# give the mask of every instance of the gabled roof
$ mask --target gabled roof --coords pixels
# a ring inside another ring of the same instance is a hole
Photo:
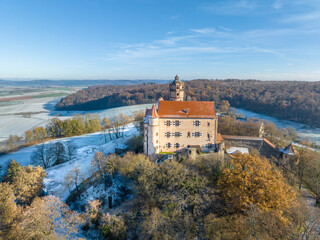
[[[294,147],[293,144],[288,145],[284,150],[283,148],[282,152],[285,154],[290,155],[297,155],[298,153]]]
[[[159,101],[158,114],[160,118],[215,118],[215,111],[214,102],[212,101]]]

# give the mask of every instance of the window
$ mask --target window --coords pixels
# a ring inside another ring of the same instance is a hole
[[[158,140],[156,140],[156,144],[158,144]]]
[[[189,131],[187,134],[187,137],[191,137],[191,135]]]
[[[210,133],[208,133],[207,135],[209,142],[210,140]]]
[[[202,135],[202,133],[200,132],[195,132],[194,135],[194,137],[201,137]]]
[[[175,132],[174,135],[176,137],[181,137],[182,135],[182,133],[180,132]]]
[[[171,133],[170,132],[166,132],[165,135],[165,137],[169,137],[167,138],[171,137]]]
[[[157,131],[156,136],[158,136],[158,132]]]
[[[171,148],[171,143],[167,143],[166,146],[166,148]]]
[[[180,148],[180,144],[179,143],[175,143],[174,146],[176,148]]]
[[[167,126],[171,126],[171,122],[172,121],[168,120],[164,122],[164,125]]]
[[[208,128],[210,126],[210,122],[208,122],[207,124]]]
[[[175,120],[174,122],[175,126],[180,126],[181,125],[181,121],[179,120]]]
[[[193,126],[201,126],[201,121],[197,120],[194,120],[193,122]]]

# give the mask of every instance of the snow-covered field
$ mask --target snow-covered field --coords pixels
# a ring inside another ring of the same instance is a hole
[[[306,139],[310,139],[311,142],[315,142],[318,145],[320,145],[320,128],[312,127],[308,125],[294,122],[285,120],[282,120],[275,118],[262,114],[256,113],[247,110],[236,108],[238,109],[236,109],[238,113],[242,113],[245,117],[250,118],[255,118],[264,119],[272,122],[278,126],[280,128],[286,128],[290,127],[294,128],[297,132],[299,137]]]
[[[123,113],[128,115],[132,115],[135,111],[139,111],[151,106],[150,104],[146,104],[131,106],[122,107],[104,110],[94,111],[56,111],[54,108],[55,105],[61,98],[51,97],[45,98],[39,98],[27,99],[18,102],[20,103],[15,105],[9,106],[4,106],[0,107],[0,142],[6,140],[10,135],[14,135],[23,136],[25,131],[30,130],[36,127],[45,126],[51,118],[56,117],[63,119],[69,118],[75,115],[80,114],[92,113],[99,114],[101,118],[107,117],[111,118],[120,113]],[[29,119],[21,115],[16,115],[17,113],[30,112],[40,112],[42,111],[46,111],[38,114],[33,114]]]
[[[63,143],[69,141],[73,143],[77,146],[77,150],[76,157],[71,161],[46,169],[47,176],[44,180],[48,193],[60,197],[64,202],[69,194],[69,190],[65,187],[63,183],[65,175],[76,165],[77,165],[86,178],[92,174],[91,161],[94,155],[98,151],[105,153],[103,154],[114,153],[115,147],[123,147],[128,139],[139,133],[134,126],[134,124],[128,124],[124,131],[124,137],[114,140],[109,141],[109,135],[108,138],[109,142],[105,143],[104,136],[102,132],[93,133],[80,136],[55,140],[46,143],[46,144],[58,141]],[[0,156],[0,165],[5,169],[8,163],[13,159],[14,159],[22,165],[24,166],[32,164],[31,156],[36,147],[32,146],[27,148],[22,149],[15,153]]]

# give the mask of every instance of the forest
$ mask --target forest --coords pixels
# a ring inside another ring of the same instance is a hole
[[[221,159],[201,157],[197,159],[178,159],[157,164],[142,154],[127,153],[123,157],[116,155],[104,155],[98,151],[91,160],[93,175],[84,182],[77,165],[65,176],[64,184],[72,189],[65,205],[58,197],[44,195],[44,181],[46,174],[42,167],[21,166],[13,160],[8,166],[7,173],[0,183],[0,238],[7,239],[84,239],[75,237],[79,233],[89,239],[111,239],[115,240],[136,239],[222,239],[318,239],[317,227],[319,223],[319,216],[313,216],[300,194],[301,182],[319,184],[319,166],[314,174],[314,162],[304,161],[310,157],[303,149],[299,160],[294,158],[291,166],[278,167],[273,162],[256,155],[236,155],[232,158]],[[119,182],[120,201],[110,201],[109,189],[116,189]],[[88,201],[86,196],[92,194],[92,189],[101,195]],[[317,161],[318,155],[311,158]]]
[[[44,148],[40,143],[31,157],[38,167],[22,166],[14,160],[10,162],[0,183],[0,239],[84,239],[112,239],[116,240],[135,239],[226,239],[319,239],[317,230],[320,220],[320,216],[314,214],[301,194],[302,188],[307,188],[314,193],[318,205],[320,201],[320,173],[319,154],[306,148],[298,148],[299,154],[286,164],[279,159],[266,159],[259,155],[259,151],[253,151],[248,155],[237,154],[232,156],[227,155],[223,158],[207,155],[199,155],[196,159],[180,158],[165,161],[160,164],[142,154],[142,137],[138,135],[127,140],[128,152],[123,155],[109,154],[105,155],[98,150],[90,160],[89,174],[87,178],[75,163],[64,177],[63,183],[69,191],[69,196],[65,203],[55,196],[46,194],[43,181],[46,176],[46,168],[72,161],[74,154],[73,149],[78,146],[66,145],[63,150],[59,141]],[[121,137],[121,127],[129,120],[121,114],[118,121],[99,120],[94,116],[77,117],[63,121],[55,119],[47,125],[46,132],[52,138],[77,135],[79,131],[90,132],[95,128],[108,130],[104,133],[110,142],[115,139],[110,136]],[[238,135],[246,134],[256,136],[259,123],[253,119],[243,122],[226,115],[219,121],[219,130],[225,134],[232,133]],[[281,145],[296,138],[294,131],[289,129],[279,129],[270,122],[265,122],[265,133],[268,138],[277,140],[276,144]],[[28,136],[31,141],[39,141],[45,132],[38,130]],[[142,113],[137,113],[134,118],[136,128],[141,131]]]
[[[320,96],[320,82],[290,81],[269,81],[247,80],[210,80],[199,79],[185,82],[186,101],[215,101],[218,106],[222,100],[228,100],[232,107],[243,108],[254,112],[261,113],[282,119],[289,120],[315,126],[320,127]],[[161,97],[168,100],[169,92],[168,84],[139,84],[141,85],[119,86],[106,85],[104,86],[93,86],[70,95],[61,100],[56,106],[57,109],[64,110],[95,110],[130,105],[150,103],[154,103]]]

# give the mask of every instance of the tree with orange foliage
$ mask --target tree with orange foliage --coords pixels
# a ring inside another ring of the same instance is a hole
[[[284,220],[282,216],[283,211],[287,210],[295,199],[296,196],[294,191],[290,186],[286,184],[284,178],[278,170],[272,168],[268,160],[260,158],[256,156],[237,154],[232,161],[233,165],[232,169],[224,169],[218,183],[222,196],[231,209],[238,212],[245,212],[249,210],[253,207],[257,208],[263,212],[267,212],[271,211]]]

